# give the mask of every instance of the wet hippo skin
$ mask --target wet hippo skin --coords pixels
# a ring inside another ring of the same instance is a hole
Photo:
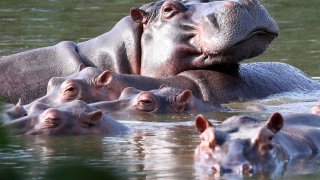
[[[195,113],[213,111],[226,111],[227,109],[217,104],[206,102],[195,97],[190,90],[184,90],[165,86],[158,89],[147,91],[143,91],[130,87],[124,89],[121,94],[118,100],[110,101],[103,101],[95,103],[89,104],[93,107],[97,108],[103,112],[114,113],[136,114],[145,113],[159,114],[172,113]]]
[[[275,173],[280,173],[285,170],[289,163],[294,162],[294,159],[301,158],[312,160],[319,153],[320,147],[320,116],[311,114],[293,114],[282,117],[279,113],[275,113],[265,122],[246,116],[235,116],[225,120],[222,124],[215,126],[208,121],[203,115],[199,115],[196,119],[195,123],[200,136],[201,142],[195,151],[195,159],[198,165],[206,170],[210,171],[218,176],[225,173],[236,173],[244,175],[248,175],[261,172],[270,174]]]
[[[38,135],[107,135],[115,135],[124,133],[128,131],[129,129],[109,116],[83,102],[84,101],[74,100],[74,101],[65,103],[59,106],[51,107],[45,104],[41,103],[34,103],[31,108],[28,115],[6,123],[2,126],[10,130],[15,134]]]

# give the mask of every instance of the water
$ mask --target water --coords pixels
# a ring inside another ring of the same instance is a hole
[[[71,137],[39,137],[17,136],[11,137],[10,144],[0,150],[0,172],[11,172],[22,179],[45,179],[49,176],[58,176],[61,169],[71,168],[72,174],[79,174],[84,167],[86,172],[105,175],[111,172],[119,173],[131,179],[183,179],[208,178],[209,175],[199,173],[194,166],[193,152],[199,141],[193,123],[195,114],[184,114],[180,115],[145,116],[114,115],[115,118],[132,128],[132,132],[124,136],[112,137],[83,136]],[[53,45],[60,41],[67,40],[78,42],[83,41],[101,34],[108,30],[122,17],[128,15],[131,7],[138,6],[149,1],[129,0],[116,1],[112,0],[98,0],[92,1],[70,0],[65,1],[59,0],[0,0],[0,56],[3,56],[39,47]],[[295,0],[266,0],[262,2],[277,21],[281,31],[280,35],[263,55],[245,62],[262,61],[278,61],[292,64],[316,79],[320,79],[320,23],[319,14],[320,2],[316,0],[303,1]],[[242,114],[251,115],[264,121],[272,112],[278,111],[284,114],[300,112],[309,112],[310,109],[320,97],[320,92],[306,93],[290,93],[255,101],[230,103],[226,105],[231,108],[232,112],[222,113],[206,113],[208,117],[221,121],[230,116]],[[308,163],[302,160],[292,166],[284,175],[299,178],[319,178],[319,161]],[[258,112],[246,109],[246,107],[253,104],[264,104],[268,110],[263,112]],[[232,176],[226,176],[225,178],[239,178]],[[81,165],[73,169],[74,165]]]

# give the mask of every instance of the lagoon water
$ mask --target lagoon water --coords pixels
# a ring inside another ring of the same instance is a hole
[[[8,145],[0,149],[0,177],[5,172],[10,172],[14,176],[23,179],[45,179],[69,172],[74,175],[82,175],[83,171],[97,175],[107,175],[113,172],[121,177],[133,179],[204,179],[211,178],[210,174],[199,172],[194,166],[193,151],[199,142],[198,135],[193,125],[194,114],[181,114],[177,115],[145,116],[112,115],[133,130],[127,135],[112,137],[82,136],[74,137],[58,137],[12,136]],[[102,0],[89,1],[75,0],[0,0],[0,57],[34,48],[52,45],[64,40],[68,40],[77,42],[84,41],[108,31],[122,17],[128,15],[131,7],[138,6],[149,1],[137,0],[106,1]],[[320,2],[316,0],[303,1],[299,0],[266,0],[262,2],[276,20],[280,28],[280,35],[263,55],[244,62],[267,61],[276,61],[288,63],[297,67],[317,80],[320,76],[320,21],[319,16]],[[220,121],[233,115],[245,114],[264,120],[273,112],[277,111],[284,114],[309,112],[310,108],[320,99],[320,91],[310,93],[289,93],[275,96],[260,100],[245,102],[236,102],[225,105],[231,108],[231,112],[219,113],[207,113],[208,117]],[[272,176],[278,178],[320,178],[319,159],[310,162],[302,159],[297,161],[285,171]],[[269,109],[264,112],[248,111],[245,107],[256,103],[266,105]],[[223,178],[227,179],[241,177],[230,175]],[[264,178],[264,174],[253,178]]]

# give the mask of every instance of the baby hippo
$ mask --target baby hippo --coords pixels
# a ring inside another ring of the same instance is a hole
[[[197,130],[202,134],[200,136],[201,142],[195,150],[195,158],[196,162],[201,168],[212,172],[219,176],[224,173],[238,173],[244,175],[260,172],[270,174],[275,172],[282,173],[295,158],[302,158],[310,160],[320,152],[320,116],[309,114],[294,114],[283,117],[278,113],[274,113],[266,122],[260,122],[253,118],[245,116],[235,116],[226,120],[221,125],[213,126],[202,114],[197,117],[195,122]]]
[[[36,100],[36,102],[41,102],[50,105],[57,105],[74,100],[81,100],[87,103],[102,101],[106,101],[118,99],[122,90],[125,88],[121,83],[121,82],[114,79],[110,71],[102,71],[99,69],[90,67],[86,67],[78,72],[69,76],[65,77],[57,77],[51,78],[48,83],[47,90],[47,94],[43,97]]]
[[[192,113],[196,112],[219,111],[225,110],[224,108],[218,105],[211,103],[202,101],[194,96],[190,90],[183,90],[165,86],[163,86],[158,89],[153,90],[149,91],[141,91],[136,89],[132,87],[129,87],[123,90],[118,100],[105,102],[100,102],[89,104],[92,106],[104,112],[127,113],[153,113],[157,114],[170,113],[177,113],[188,112]]]
[[[37,103],[33,105],[30,109],[29,115],[12,121],[3,125],[13,130],[16,134],[39,135],[112,135],[119,134],[128,130],[129,129],[124,126],[110,117],[98,110],[89,106],[89,105],[84,102],[79,100],[75,100],[53,108],[41,103]]]
[[[126,87],[119,79],[118,81],[116,76],[112,76],[112,73],[109,71],[103,71],[97,68],[87,67],[82,69],[78,72],[66,77],[54,77],[49,80],[47,87],[47,94],[31,103],[26,105],[20,100],[17,105],[6,109],[5,112],[12,118],[10,119],[15,119],[27,115],[30,107],[35,103],[39,103],[40,102],[49,105],[58,105],[75,100],[81,100],[87,103],[91,103],[101,101],[106,101],[118,99],[122,91]]]

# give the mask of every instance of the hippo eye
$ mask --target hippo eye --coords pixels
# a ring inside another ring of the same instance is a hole
[[[273,138],[273,136],[270,136],[269,138],[270,142]]]
[[[175,10],[170,6],[166,6],[165,8],[164,6],[163,12],[168,13],[172,11],[173,10]]]
[[[81,122],[81,125],[86,128],[89,128],[94,126],[94,124],[89,122]]]
[[[167,4],[163,5],[162,10],[162,14],[163,18],[168,19],[172,17],[178,13],[180,12],[179,8],[177,3],[169,2]]]
[[[78,89],[77,87],[73,85],[70,85],[66,87],[63,93],[63,95],[62,100],[64,101],[68,101],[73,100],[77,97],[78,93]]]
[[[72,95],[77,94],[77,88],[73,86],[68,86],[65,91],[65,92],[63,93]]]

